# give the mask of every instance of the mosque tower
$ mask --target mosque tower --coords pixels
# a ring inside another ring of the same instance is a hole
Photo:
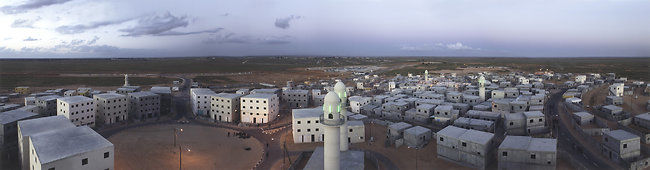
[[[341,114],[344,120],[344,122],[340,129],[340,151],[346,151],[349,149],[348,136],[348,131],[347,133],[348,128],[347,123],[348,119],[347,114],[347,104],[346,106],[348,94],[347,96],[347,94],[345,85],[340,80],[334,85],[334,90],[337,94],[340,99],[341,111],[340,115]]]
[[[329,91],[324,99],[323,111],[324,111],[323,115],[320,119],[320,123],[324,125],[324,170],[340,170],[340,126],[345,123],[345,121],[340,113],[342,109],[340,104],[341,102],[339,96],[335,92]]]
[[[427,82],[429,81],[428,70],[425,70],[424,75],[426,83]]]
[[[485,79],[483,75],[481,74],[478,80],[479,88],[479,96],[481,101],[485,101],[486,100],[485,97]]]
[[[129,86],[128,78],[128,74],[124,74],[124,86]]]

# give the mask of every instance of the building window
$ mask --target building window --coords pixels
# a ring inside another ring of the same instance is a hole
[[[444,141],[444,138],[442,137],[440,137],[440,141]]]
[[[84,158],[83,160],[82,158],[82,165],[84,165],[88,164],[88,158]]]
[[[349,132],[353,132],[353,129],[349,129]]]
[[[506,152],[502,152],[502,156],[507,156],[509,154]]]
[[[627,148],[627,144],[623,144],[623,148]]]
[[[55,170],[55,167],[51,167],[53,168],[49,168],[48,170]]]
[[[110,154],[108,153],[110,152],[105,152],[104,154],[104,158],[108,158]]]
[[[297,132],[301,132],[301,129],[297,129]]]
[[[532,154],[531,154],[530,158],[532,159],[536,159],[536,155]]]
[[[465,147],[467,146],[466,142],[462,142],[462,146]]]

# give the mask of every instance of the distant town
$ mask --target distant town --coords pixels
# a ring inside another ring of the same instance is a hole
[[[1,169],[49,170],[68,169],[357,169],[642,169],[650,167],[650,86],[641,79],[632,79],[610,72],[559,73],[545,67],[530,71],[499,65],[467,65],[453,62],[454,68],[440,69],[439,62],[411,61],[395,65],[335,64],[348,58],[329,59],[324,58],[309,60],[334,64],[326,67],[296,67],[282,75],[257,70],[214,73],[110,73],[99,72],[86,74],[66,73],[54,77],[72,77],[106,81],[116,85],[85,85],[85,81],[72,82],[68,85],[51,85],[22,81],[36,86],[15,86],[7,89],[7,75],[0,77],[5,88],[0,96]],[[382,59],[349,59],[376,62]],[[404,66],[414,66],[403,74]]]

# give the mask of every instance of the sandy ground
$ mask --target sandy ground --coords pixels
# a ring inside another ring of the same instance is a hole
[[[642,88],[636,88],[634,95],[624,95],[623,98],[624,102],[621,106],[625,112],[633,113],[631,115],[635,115],[647,112],[646,107],[646,101],[650,100],[650,96],[640,95],[636,95],[644,93]],[[592,90],[586,93],[585,93],[583,101],[585,105],[593,106],[604,105],[606,98],[609,94],[608,85],[603,85]]]
[[[183,129],[178,138],[178,143],[182,148],[182,161],[183,169],[201,170],[204,169],[251,169],[260,159],[262,155],[262,146],[260,142],[253,138],[243,139],[232,137],[233,131],[221,128],[207,127],[192,125],[154,125],[131,129],[114,135],[108,139],[115,145],[115,169],[127,170],[132,169],[138,170],[143,169],[176,169],[179,165],[179,151],[178,147],[173,147],[173,128],[179,127]],[[227,132],[231,132],[231,137],[227,137]],[[250,150],[244,150],[250,147]]]

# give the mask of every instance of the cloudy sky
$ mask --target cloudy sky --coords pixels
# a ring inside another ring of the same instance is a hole
[[[518,56],[533,57],[616,56],[650,56],[650,1],[646,0],[378,0],[321,0],[317,1],[291,0],[195,0],[188,1],[172,0],[0,0],[0,58],[51,57],[63,58],[76,57],[161,57],[196,56],[296,55],[379,56]]]

